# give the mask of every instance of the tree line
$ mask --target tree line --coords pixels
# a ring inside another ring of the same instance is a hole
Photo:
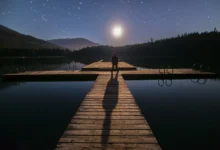
[[[139,44],[132,45],[128,45],[121,47],[102,46],[96,47],[86,48],[71,53],[72,57],[77,60],[82,61],[87,61],[91,62],[102,59],[109,61],[113,53],[116,53],[120,59],[134,64],[144,64],[160,66],[165,65],[169,65],[174,66],[176,65],[185,67],[186,65],[191,66],[195,63],[205,64],[215,66],[218,62],[219,56],[218,54],[220,50],[220,32],[216,28],[210,32],[204,32],[200,33],[196,32],[192,33],[185,33],[172,38],[168,38],[154,41],[152,39],[150,42]]]

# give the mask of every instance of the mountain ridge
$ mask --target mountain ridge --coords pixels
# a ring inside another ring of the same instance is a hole
[[[22,49],[20,48],[27,49],[65,49],[60,46],[56,45],[44,40],[34,37],[30,35],[26,35],[9,28],[4,26],[0,24],[0,48],[9,48]]]
[[[47,41],[60,46],[67,48],[73,51],[76,50],[83,49],[81,48],[91,47],[100,46],[100,44],[93,42],[85,38],[84,38],[78,37],[80,38],[62,38],[47,40]]]

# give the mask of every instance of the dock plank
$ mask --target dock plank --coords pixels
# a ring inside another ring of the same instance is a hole
[[[95,136],[78,136],[74,135],[76,136],[65,136],[61,138],[59,142],[62,143],[103,143],[103,139],[108,139],[108,143],[104,143],[107,144],[112,144],[110,143],[119,144],[131,143],[134,144],[156,144],[157,142],[157,141],[155,137],[151,135],[145,136],[138,136],[140,135],[134,136],[113,136],[109,135]]]
[[[80,111],[76,113],[76,115],[80,115],[95,116],[105,116],[106,114],[106,112],[110,112],[109,109],[108,111],[102,112],[86,112]],[[134,116],[138,116],[143,115],[139,112],[112,112],[112,110],[110,115],[119,116],[130,116],[130,115]]]
[[[117,124],[115,125],[120,124],[124,125],[127,124],[131,125],[135,124],[138,125],[142,124],[146,124],[146,121],[144,120],[111,120],[107,121],[112,124],[111,125]],[[76,119],[72,119],[71,122],[71,124],[101,124],[104,122],[101,120],[86,120]]]
[[[122,129],[118,130],[113,129],[107,130],[105,128],[104,132],[103,130],[90,130],[87,129],[83,130],[66,130],[63,135],[64,136],[78,136],[82,135],[87,136],[105,136],[109,135],[114,136],[150,136],[148,135],[152,136],[153,135],[151,130],[130,130],[132,129],[126,130],[127,129],[121,130]]]
[[[142,116],[112,116],[107,119],[109,120],[115,120],[113,119],[118,120],[129,120],[140,119],[144,119],[144,117]],[[107,117],[103,116],[74,116],[74,119],[86,119],[99,120],[103,120]]]
[[[119,124],[109,125],[103,126],[103,124],[69,124],[66,130],[83,130],[88,129],[95,130],[99,130],[104,128],[106,130],[130,130],[128,129],[135,130],[142,130],[146,129],[147,130],[151,128],[149,126],[145,124],[139,125],[133,125],[135,124],[131,125],[127,124],[123,125]],[[112,123],[110,122],[108,121],[108,123]]]

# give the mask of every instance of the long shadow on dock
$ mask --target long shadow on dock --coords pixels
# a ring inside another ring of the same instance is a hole
[[[111,77],[107,84],[105,94],[103,99],[102,106],[105,111],[105,118],[103,122],[102,137],[102,143],[104,148],[108,142],[110,134],[111,126],[111,119],[112,113],[118,102],[119,85],[118,78],[118,71],[113,79],[113,72],[111,72]]]

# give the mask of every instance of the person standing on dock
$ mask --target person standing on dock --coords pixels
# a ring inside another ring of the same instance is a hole
[[[119,71],[118,66],[118,57],[116,55],[115,53],[112,58],[112,72],[114,68],[115,65],[118,72]]]

